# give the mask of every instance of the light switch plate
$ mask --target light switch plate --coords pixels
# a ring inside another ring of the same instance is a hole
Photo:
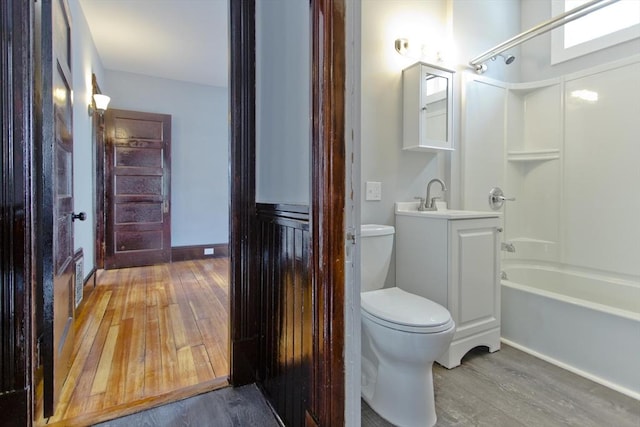
[[[381,182],[373,182],[367,181],[365,187],[366,193],[365,200],[370,201],[377,201],[381,200]]]

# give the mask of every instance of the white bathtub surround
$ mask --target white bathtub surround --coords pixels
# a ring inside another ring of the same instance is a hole
[[[637,365],[640,352],[640,280],[617,280],[604,276],[550,266],[529,264],[518,264],[504,267],[508,280],[502,280],[502,340],[508,344],[632,397],[640,400],[640,370]]]
[[[640,276],[639,252],[640,229],[637,225],[637,214],[640,210],[640,193],[637,188],[640,177],[637,161],[640,157],[640,121],[636,119],[640,107],[640,55],[546,81],[510,84],[466,74],[464,90],[465,102],[463,119],[464,141],[464,166],[462,173],[464,188],[464,209],[487,210],[487,189],[497,185],[517,201],[506,203],[504,209],[504,240],[515,244],[516,252],[507,255],[507,259],[516,261],[547,262],[607,272],[613,276],[624,275]]]
[[[515,252],[503,253],[503,265],[535,266],[524,274],[509,267],[502,288],[502,333],[504,340],[545,359],[635,397],[640,398],[640,370],[636,367],[640,347],[640,293],[640,228],[637,221],[640,204],[639,182],[640,134],[640,54],[548,80],[513,84],[467,75],[463,93],[464,205],[466,209],[486,209],[486,188],[499,185],[514,201],[504,206],[504,242],[512,244]]]

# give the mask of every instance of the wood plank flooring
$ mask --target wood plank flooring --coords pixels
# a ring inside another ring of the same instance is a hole
[[[168,401],[172,395],[184,397],[226,385],[229,372],[228,353],[228,258],[214,258],[202,260],[185,261],[162,265],[103,271],[99,272],[98,284],[79,311],[76,322],[76,342],[71,369],[54,416],[42,422],[68,424],[87,423],[91,420],[104,419],[104,414],[124,414],[139,403],[152,404],[157,401]]]
[[[434,363],[434,382],[436,395],[437,427],[489,426],[494,427],[554,427],[559,426],[594,427],[640,427],[640,401],[636,400],[503,344],[500,351],[490,354],[484,349],[475,349],[464,358],[462,365],[450,371]],[[382,419],[363,400],[362,405],[362,427],[384,427],[392,425]]]

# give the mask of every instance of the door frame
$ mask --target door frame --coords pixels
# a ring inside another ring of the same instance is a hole
[[[345,157],[346,13],[346,0],[311,0],[312,65],[311,70],[312,109],[311,150],[311,200],[310,213],[312,282],[319,292],[314,295],[313,308],[319,340],[318,348],[314,348],[313,382],[312,399],[315,403],[318,419],[307,418],[307,425],[343,425],[345,420],[345,259],[345,237],[346,161]],[[256,241],[255,163],[256,159],[255,130],[255,0],[230,1],[230,108],[231,126],[230,149],[230,191],[231,195],[230,236],[231,271],[230,276],[230,318],[231,384],[238,385],[257,381],[260,308],[260,281],[257,275],[260,249]]]
[[[2,294],[0,302],[0,367],[0,425],[30,424],[32,419],[34,349],[32,343],[33,320],[34,266],[33,246],[34,242],[33,216],[36,212],[34,192],[36,180],[34,176],[34,159],[33,92],[35,70],[33,56],[34,30],[33,25],[34,3],[17,0],[7,0],[0,3],[0,77],[1,82],[0,97],[1,138],[0,143],[0,168],[2,179],[0,187],[0,283]]]

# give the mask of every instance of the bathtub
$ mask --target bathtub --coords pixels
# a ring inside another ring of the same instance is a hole
[[[508,266],[503,267],[507,277],[502,280],[501,326],[503,342],[514,347],[637,399],[640,399],[640,283],[632,280],[613,280],[606,277],[566,271],[544,266]]]

